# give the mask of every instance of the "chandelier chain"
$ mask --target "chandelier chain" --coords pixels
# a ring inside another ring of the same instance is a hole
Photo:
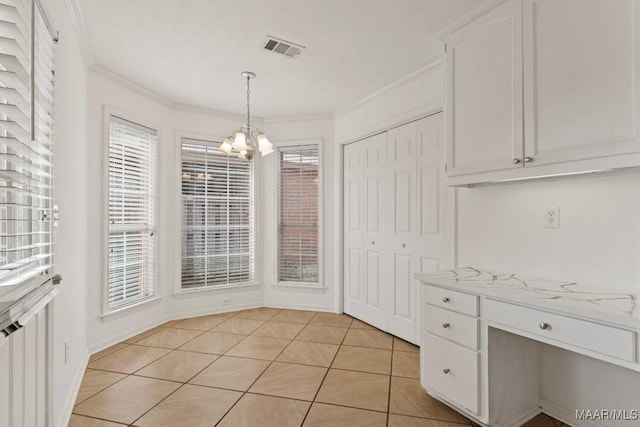
[[[250,76],[247,76],[247,132],[250,136],[251,129],[250,126]]]

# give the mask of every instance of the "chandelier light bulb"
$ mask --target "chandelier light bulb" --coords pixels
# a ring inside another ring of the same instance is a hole
[[[219,149],[227,155],[231,155],[232,151],[232,145],[234,141],[230,138],[228,137],[226,138],[225,138]]]
[[[232,147],[238,151],[241,151],[246,150],[247,146],[246,141],[246,136],[244,132],[240,131],[238,131],[235,136],[232,146]]]

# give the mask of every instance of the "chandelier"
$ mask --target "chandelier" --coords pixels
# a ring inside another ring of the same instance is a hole
[[[247,122],[237,131],[230,136],[226,138],[218,149],[229,156],[237,152],[237,158],[250,160],[255,153],[256,147],[263,157],[269,154],[273,153],[273,146],[269,141],[264,133],[250,123],[250,80],[256,77],[255,73],[247,71],[240,73],[247,80]]]

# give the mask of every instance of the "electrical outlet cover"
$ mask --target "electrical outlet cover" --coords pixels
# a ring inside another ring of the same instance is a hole
[[[559,207],[556,206],[552,207],[547,207],[544,211],[544,228],[559,228]]]

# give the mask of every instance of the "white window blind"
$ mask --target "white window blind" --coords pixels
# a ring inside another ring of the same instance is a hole
[[[156,131],[111,115],[109,120],[108,177],[108,309],[113,310],[156,295],[156,157],[157,135]]]
[[[53,255],[53,66],[54,42],[39,8],[30,0],[6,0],[0,2],[0,286],[24,285],[28,287],[44,282],[52,275]]]
[[[278,278],[280,282],[302,282],[319,283],[319,145],[314,145],[278,147],[278,215],[279,221],[278,252]]]
[[[253,163],[233,157],[229,157],[218,150],[218,143],[183,138],[181,147],[182,159],[182,289],[189,289],[254,283],[254,244]]]

